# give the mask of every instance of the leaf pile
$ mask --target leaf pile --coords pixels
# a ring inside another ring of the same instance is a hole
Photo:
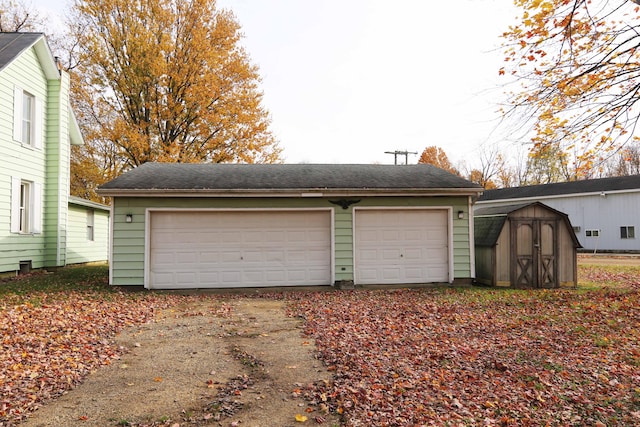
[[[322,396],[332,411],[343,414],[347,426],[443,425],[512,426],[627,426],[640,424],[640,292],[605,289],[589,292],[560,290],[534,291],[471,289],[448,289],[334,292],[292,296],[294,313],[306,319],[306,332],[316,339],[320,356],[334,373],[333,383],[316,391],[315,398]]]
[[[181,297],[148,293],[126,293],[99,287],[93,280],[89,286],[83,286],[80,281],[72,286],[51,287],[46,284],[39,290],[30,289],[20,293],[20,283],[0,284],[5,295],[0,295],[0,426],[12,424],[21,420],[47,400],[63,393],[77,384],[90,372],[118,357],[123,350],[113,345],[113,338],[117,332],[128,326],[145,323],[152,319],[157,310],[174,305]],[[13,286],[12,292],[7,292],[8,286]]]

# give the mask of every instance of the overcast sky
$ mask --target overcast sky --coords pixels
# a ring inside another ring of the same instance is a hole
[[[263,81],[264,105],[272,115],[272,130],[282,146],[286,163],[393,163],[395,157],[384,152],[400,150],[419,153],[427,146],[434,145],[442,147],[454,163],[461,161],[473,165],[482,144],[503,144],[503,133],[492,131],[496,125],[498,104],[503,100],[503,82],[497,74],[503,59],[500,34],[516,21],[517,11],[510,0],[461,0],[449,2],[417,0],[218,0],[218,6],[233,10],[245,35],[243,43],[253,63],[259,66]],[[58,13],[68,4],[66,0],[32,0],[45,13]],[[416,163],[419,156],[410,154],[408,163]]]

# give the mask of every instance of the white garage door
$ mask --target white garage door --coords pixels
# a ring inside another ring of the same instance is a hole
[[[331,217],[329,211],[170,211],[158,211],[150,213],[150,254],[148,278],[148,287],[160,289],[255,287],[309,285],[331,285]]]
[[[399,284],[449,282],[448,215],[447,210],[357,210],[355,216],[355,284]]]

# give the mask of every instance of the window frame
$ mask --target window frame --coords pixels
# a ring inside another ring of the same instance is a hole
[[[92,209],[88,209],[87,212],[87,239],[90,243],[95,241],[95,211]]]
[[[585,237],[600,237],[600,230],[598,229],[586,229],[585,232]]]
[[[20,183],[19,212],[19,217],[18,221],[19,225],[18,229],[20,233],[25,234],[30,233],[31,229],[30,224],[31,226],[30,219],[32,206],[31,200],[32,186],[30,182],[22,180]]]
[[[635,239],[635,226],[620,226],[620,238],[623,239]]]
[[[10,232],[14,234],[29,235],[42,234],[42,209],[43,205],[42,196],[42,184],[18,177],[11,177],[11,207]]]
[[[28,92],[24,91],[22,93],[22,105],[21,120],[22,124],[21,129],[21,143],[31,146],[34,146],[35,138],[34,130],[35,118],[35,96]]]
[[[14,86],[14,116],[13,139],[24,147],[37,149],[41,149],[43,144],[44,109],[42,100],[34,94],[19,87]]]

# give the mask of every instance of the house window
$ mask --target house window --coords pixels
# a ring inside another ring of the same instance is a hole
[[[94,241],[94,210],[88,210],[87,213],[87,240],[90,241]]]
[[[30,229],[29,225],[30,225],[29,219],[31,207],[30,208],[31,192],[31,183],[24,181],[20,183],[19,210],[19,220],[18,218],[19,226],[18,231],[22,233],[29,233]]]
[[[42,184],[36,183],[16,177],[12,177],[11,196],[11,211],[10,230],[12,233],[27,234],[36,234],[41,233],[42,203]]]
[[[635,238],[635,231],[634,226],[621,226],[620,229],[620,235],[621,239],[631,239]]]
[[[21,142],[29,145],[33,145],[35,135],[34,134],[35,112],[35,100],[34,96],[26,92],[23,92],[22,101],[22,125]]]
[[[593,229],[589,230],[585,230],[585,233],[586,237],[599,237],[600,233],[600,230],[596,229]]]
[[[42,129],[44,124],[43,107],[43,102],[35,97],[34,95],[23,90],[15,86],[14,91],[14,123],[13,136],[14,140],[19,142],[23,145],[38,149],[42,148]]]

